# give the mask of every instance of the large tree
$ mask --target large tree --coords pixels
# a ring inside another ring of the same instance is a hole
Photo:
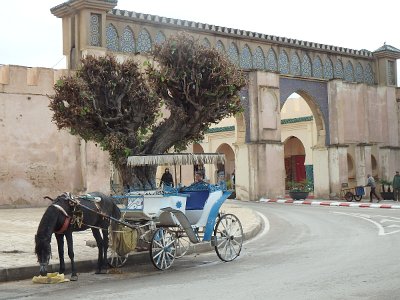
[[[242,72],[223,55],[215,49],[206,48],[187,34],[181,33],[168,39],[161,45],[155,46],[150,58],[142,67],[132,58],[119,63],[114,56],[95,57],[91,56],[82,59],[80,68],[72,75],[61,78],[55,85],[55,94],[51,97],[50,108],[54,111],[53,119],[59,129],[66,128],[73,134],[78,135],[84,139],[96,142],[105,150],[109,151],[112,160],[121,175],[124,185],[128,184],[137,188],[154,188],[155,167],[136,167],[130,170],[126,164],[127,156],[134,154],[161,154],[173,148],[178,151],[184,149],[189,143],[200,140],[211,124],[216,123],[225,117],[238,113],[241,109],[239,93],[246,83]],[[167,115],[161,113],[163,107],[167,110]]]

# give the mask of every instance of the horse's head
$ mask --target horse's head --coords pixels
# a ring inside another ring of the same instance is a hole
[[[51,238],[44,236],[39,235],[35,235],[35,253],[37,257],[38,261],[40,265],[40,275],[45,276],[47,273],[47,268],[51,255]]]

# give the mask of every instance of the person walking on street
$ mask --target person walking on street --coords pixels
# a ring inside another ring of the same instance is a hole
[[[174,184],[172,174],[170,173],[168,168],[166,168],[164,173],[161,178],[161,184],[163,184],[165,186],[174,187]]]
[[[399,171],[396,171],[396,175],[395,173],[392,184],[393,188],[394,196],[394,200],[397,202],[399,202],[400,198],[400,176]]]
[[[368,202],[373,202],[373,195],[377,198],[378,202],[377,200],[378,203],[383,199],[377,195],[376,190],[376,184],[374,178],[369,174],[368,173],[367,178],[368,178],[367,185],[368,186],[371,188],[370,193],[370,201]]]

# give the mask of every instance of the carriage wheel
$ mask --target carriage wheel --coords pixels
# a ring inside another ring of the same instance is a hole
[[[122,256],[117,253],[113,247],[113,241],[112,243],[113,235],[110,227],[109,232],[109,246],[107,252],[108,265],[113,268],[119,268],[125,265],[127,261],[129,254],[123,255]]]
[[[353,198],[353,193],[351,192],[347,192],[344,196],[345,200],[348,202],[352,202]]]
[[[361,201],[362,197],[362,195],[354,195],[354,199],[358,202]]]
[[[191,243],[188,237],[186,236],[182,236],[182,234],[180,232],[179,234],[176,238],[176,254],[175,258],[178,259],[184,256],[188,251],[190,249]]]
[[[231,261],[238,257],[241,251],[243,240],[243,230],[241,224],[239,220],[235,215],[231,214],[226,214],[220,217],[218,221],[214,230],[214,244],[215,250],[218,256],[221,260],[226,262]]]
[[[176,240],[174,235],[169,231],[161,227],[157,229],[154,233],[151,243],[150,248],[150,257],[153,264],[157,269],[161,270],[165,270],[169,268],[173,263],[175,258],[176,252]]]
[[[108,263],[110,267],[115,268],[119,268],[125,265],[127,261],[129,254],[128,254],[121,256],[116,253],[117,252],[110,247],[109,246],[107,255],[108,259]]]

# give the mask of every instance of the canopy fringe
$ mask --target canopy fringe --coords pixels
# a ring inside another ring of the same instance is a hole
[[[189,153],[175,153],[171,154],[145,155],[128,156],[127,165],[131,167],[137,166],[152,165],[187,165],[204,164],[208,164],[225,163],[225,155],[220,153],[201,153],[197,154]]]

